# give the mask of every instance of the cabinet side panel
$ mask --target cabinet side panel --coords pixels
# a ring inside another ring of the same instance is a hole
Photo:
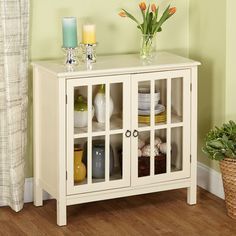
[[[37,103],[38,109],[37,117],[33,117],[36,122],[38,132],[37,137],[37,145],[39,152],[37,164],[38,166],[34,166],[39,170],[38,173],[39,173],[38,177],[42,188],[54,197],[57,198],[58,192],[58,181],[57,177],[58,175],[59,145],[59,106],[58,91],[59,87],[57,78],[53,75],[41,69],[37,71],[37,77],[35,78],[37,81],[37,89],[38,99]]]

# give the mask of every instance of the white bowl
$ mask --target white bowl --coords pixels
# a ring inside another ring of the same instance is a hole
[[[150,87],[139,87],[138,92],[141,93],[150,93]]]
[[[149,102],[147,102],[139,101],[138,104],[138,109],[143,110],[150,110],[151,104],[150,100]],[[159,101],[154,101],[154,106],[156,107]]]
[[[147,102],[151,100],[151,94],[149,93],[138,93],[138,97],[139,101],[146,101]],[[154,99],[155,101],[159,101],[160,99],[160,92],[156,92],[158,93],[154,93]]]

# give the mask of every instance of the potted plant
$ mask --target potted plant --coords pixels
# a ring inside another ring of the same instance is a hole
[[[236,123],[233,121],[229,121],[228,123],[224,123],[220,128],[216,127],[208,132],[206,136],[206,140],[205,144],[203,148],[203,152],[207,154],[210,159],[220,161],[220,169],[221,169],[224,188],[226,205],[229,217],[236,219]]]

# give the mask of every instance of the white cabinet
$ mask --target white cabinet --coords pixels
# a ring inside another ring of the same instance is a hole
[[[59,61],[42,61],[33,63],[34,107],[34,204],[38,206],[42,205],[42,191],[45,190],[57,200],[57,225],[66,225],[66,206],[75,204],[179,188],[188,188],[187,200],[189,204],[196,204],[196,166],[197,116],[197,67],[199,63],[186,58],[164,52],[158,54],[155,60],[151,63],[144,65],[137,55],[125,55],[107,56],[99,58],[98,62],[89,67],[82,65],[69,70]],[[99,123],[94,112],[94,101],[100,87],[104,89],[105,102],[102,108],[106,110],[103,124]],[[77,115],[73,106],[80,95],[83,99],[85,122],[84,127],[75,127],[74,117]],[[78,181],[75,176],[76,163],[74,153],[76,147],[81,151],[80,155],[86,172],[85,177]],[[112,113],[110,114],[111,98],[113,102]]]

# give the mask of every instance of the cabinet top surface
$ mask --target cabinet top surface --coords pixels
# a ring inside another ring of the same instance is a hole
[[[67,67],[63,64],[63,60],[37,61],[32,62],[33,67],[42,68],[60,77],[88,76],[95,75],[110,73],[138,73],[152,71],[165,70],[182,69],[200,65],[200,63],[196,61],[183,57],[173,54],[165,52],[158,52],[151,62],[146,62],[140,59],[138,54],[113,55],[107,56],[97,56],[97,62],[86,66],[86,63],[80,64],[71,68]]]

